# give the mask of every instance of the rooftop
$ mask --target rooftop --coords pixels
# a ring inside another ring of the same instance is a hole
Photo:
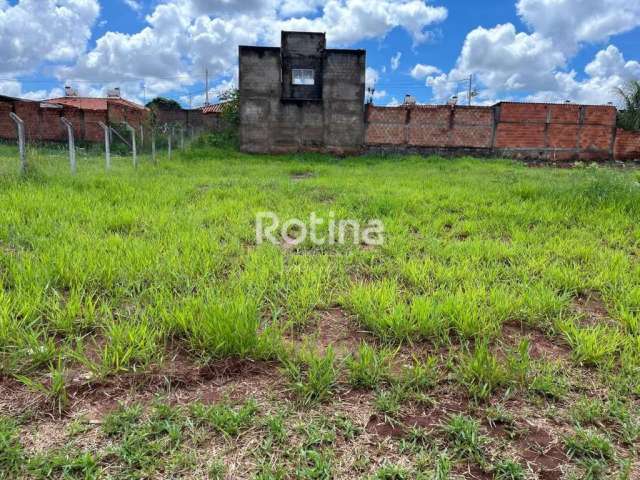
[[[144,110],[145,107],[136,103],[120,98],[104,98],[82,97],[73,97],[63,97],[46,100],[45,102],[71,106],[85,110],[106,111],[109,103],[122,105],[131,108]]]

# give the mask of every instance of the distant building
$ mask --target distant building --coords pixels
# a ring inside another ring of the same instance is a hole
[[[239,46],[240,149],[250,152],[271,152],[326,151],[339,154],[360,151],[364,141],[364,109],[366,52],[362,50],[327,49],[325,33],[281,32],[281,47]]]
[[[41,101],[9,97],[0,95],[0,138],[7,139],[15,139],[17,135],[15,127],[8,114],[10,112],[16,113],[24,122],[27,141],[66,141],[67,137],[66,129],[60,121],[60,117],[65,117],[73,124],[76,139],[80,141],[101,142],[104,138],[104,133],[98,122],[112,125],[127,122],[136,128],[145,123],[148,117],[148,109],[142,106],[119,97],[96,98],[80,97],[70,89],[66,89],[68,96]]]

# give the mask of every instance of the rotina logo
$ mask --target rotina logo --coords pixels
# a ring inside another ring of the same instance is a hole
[[[273,212],[259,212],[256,216],[256,240],[258,245],[267,242],[277,245],[283,242],[289,245],[300,245],[308,239],[313,245],[327,245],[352,243],[358,245],[378,246],[384,244],[384,225],[381,220],[373,219],[362,225],[359,221],[350,219],[336,220],[334,212],[330,212],[328,219],[320,217],[314,212],[311,213],[308,222],[295,218],[281,222],[277,214]],[[320,236],[317,228],[327,224],[328,229],[322,228],[323,232]]]

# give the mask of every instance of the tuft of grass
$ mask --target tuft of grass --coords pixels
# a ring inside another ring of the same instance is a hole
[[[449,418],[446,424],[442,427],[451,447],[459,457],[475,461],[479,463],[484,459],[483,447],[485,440],[480,433],[480,425],[477,420],[461,414],[457,414]]]
[[[574,360],[579,364],[585,366],[593,366],[598,367],[611,365],[615,359],[624,342],[623,335],[619,329],[610,327],[606,325],[598,325],[587,327],[578,327],[574,322],[567,322],[560,326],[568,342],[572,348]]]
[[[437,385],[440,375],[437,357],[428,357],[425,361],[421,361],[414,357],[412,364],[404,367],[399,377],[396,381],[404,388],[413,392],[423,392],[431,389]]]
[[[257,403],[254,400],[250,399],[236,409],[227,402],[209,406],[198,403],[191,405],[190,410],[194,418],[202,425],[210,426],[224,435],[230,437],[236,437],[243,431],[251,426],[258,411]]]
[[[337,384],[338,369],[335,356],[334,350],[330,347],[325,351],[324,355],[320,355],[312,351],[308,351],[300,353],[298,358],[294,360],[286,359],[284,369],[290,380],[290,387],[301,403],[307,406],[327,400],[331,395]]]
[[[567,435],[564,439],[565,446],[570,457],[579,459],[600,460],[606,461],[614,458],[614,449],[609,439],[602,435],[588,429],[578,428],[573,434]]]
[[[460,364],[456,371],[457,380],[466,387],[470,395],[476,399],[483,400],[489,397],[497,388],[507,385],[509,379],[508,374],[505,368],[495,355],[491,353],[487,342],[483,342],[475,347],[473,352],[466,355],[460,360]]]
[[[494,480],[525,480],[526,476],[525,470],[520,463],[510,459],[504,459],[496,463],[494,467]]]
[[[58,415],[62,415],[66,410],[69,403],[69,397],[66,384],[66,371],[63,362],[62,357],[59,357],[56,365],[50,365],[48,381],[43,383],[25,376],[19,375],[16,378],[34,392],[44,395],[54,411]]]
[[[0,471],[9,477],[17,477],[17,474],[21,471],[25,461],[25,457],[23,449],[19,439],[19,434],[18,427],[12,419],[4,416],[0,416]]]
[[[363,388],[372,389],[388,379],[390,375],[390,362],[394,354],[392,350],[384,349],[378,350],[374,347],[366,343],[363,343],[354,357],[349,357],[346,361],[350,384],[357,388]]]
[[[388,390],[382,390],[377,393],[374,403],[377,412],[384,416],[385,419],[392,420],[401,412],[402,404],[406,397],[406,391],[401,387],[395,386]]]

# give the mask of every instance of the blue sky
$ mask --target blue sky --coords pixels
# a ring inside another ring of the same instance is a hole
[[[326,31],[330,46],[367,49],[367,83],[376,88],[375,103],[384,105],[402,101],[405,94],[412,94],[422,103],[442,103],[457,93],[461,101],[467,103],[465,77],[474,76],[475,103],[489,104],[501,100],[558,101],[568,100],[586,103],[605,103],[615,100],[614,88],[640,75],[640,0],[495,0],[488,2],[465,0],[327,0],[0,0],[0,44],[7,47],[0,58],[0,94],[38,98],[58,96],[67,83],[86,95],[102,95],[106,88],[121,86],[125,96],[140,102],[160,94],[197,107],[204,101],[204,68],[210,69],[211,96],[233,85],[237,74],[237,44],[277,45],[280,29]]]

